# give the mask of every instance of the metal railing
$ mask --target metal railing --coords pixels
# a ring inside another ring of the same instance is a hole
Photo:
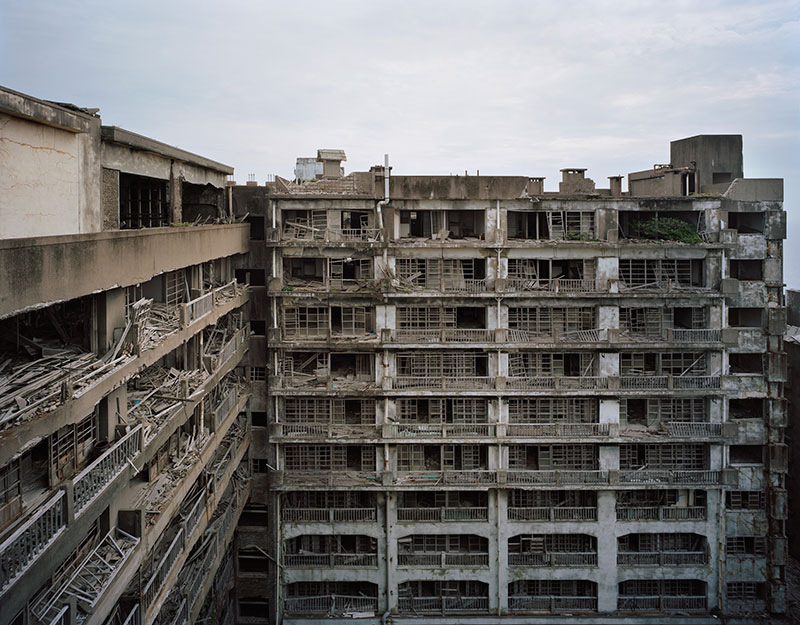
[[[679,521],[706,520],[706,511],[705,507],[654,507],[641,506],[639,507],[616,507],[616,517],[618,521],[644,521],[649,520],[668,521],[672,520]]]
[[[286,437],[309,438],[343,438],[343,432],[346,432],[346,437],[350,438],[358,436],[363,437],[370,436],[377,437],[377,429],[375,425],[363,425],[347,424],[344,428],[341,424],[325,423],[278,423],[278,436]]]
[[[609,379],[604,376],[526,376],[516,377],[507,377],[506,388],[513,390],[599,390],[609,389]]]
[[[283,555],[283,566],[289,568],[373,568],[377,567],[377,554],[365,553],[348,554],[344,553],[322,553],[286,554]]]
[[[307,615],[339,616],[346,612],[378,612],[378,597],[353,596],[332,594],[330,595],[294,597],[285,597],[284,602],[284,612],[288,615],[300,616]]]
[[[671,436],[681,438],[696,438],[719,437],[722,433],[722,423],[679,422],[666,422],[666,431]]]
[[[231,411],[236,404],[239,396],[239,389],[238,385],[235,385],[216,406],[213,410],[215,417],[215,423],[217,427],[221,424],[224,419]]]
[[[399,423],[392,425],[392,432],[394,437],[403,438],[424,437],[495,437],[495,424],[489,423]]]
[[[184,311],[183,316],[183,328],[187,327],[193,323],[211,312],[214,306],[214,291],[211,291],[201,296],[182,305]]]
[[[432,568],[486,568],[489,564],[489,557],[488,553],[434,552],[436,553],[402,553],[398,554],[398,566],[407,567]]]
[[[377,241],[380,233],[379,228],[347,228],[339,229],[327,228],[325,232],[326,241],[330,242],[345,241],[349,242],[362,241]]]
[[[455,521],[459,522],[466,521],[488,521],[488,508],[484,507],[437,507],[433,508],[397,508],[397,522],[442,522],[447,521],[451,522]]]
[[[425,483],[454,484],[493,484],[497,483],[497,472],[493,470],[465,470],[461,471],[455,470],[408,471],[401,471],[396,472],[395,482],[399,484]]]
[[[641,470],[622,470],[619,474],[620,483],[654,483],[677,484],[704,484],[717,485],[721,484],[722,472],[714,470],[678,470],[656,469],[643,469]]]
[[[642,566],[701,566],[706,564],[708,559],[705,551],[694,552],[690,551],[664,551],[662,552],[618,552],[617,557],[617,566],[624,566],[638,567]]]
[[[617,607],[618,611],[649,612],[688,611],[705,611],[706,607],[706,596],[619,596],[617,602]]]
[[[489,606],[489,601],[488,597],[483,596],[462,596],[448,597],[432,596],[430,597],[424,596],[422,597],[400,597],[398,601],[398,607],[401,612],[439,612],[443,613],[452,612],[488,612]]]
[[[7,538],[0,546],[0,594],[6,591],[14,582],[50,545],[66,529],[66,499],[64,491],[60,491],[48,501],[37,509],[35,513]]]
[[[593,521],[597,520],[597,507],[509,507],[507,510],[507,516],[509,521]]]
[[[174,567],[183,548],[185,543],[185,535],[182,527],[173,539],[168,548],[162,557],[148,581],[145,585],[141,593],[141,603],[146,611],[151,606],[162,589],[164,582]]]
[[[459,292],[478,293],[487,291],[487,283],[486,279],[475,279],[453,280],[449,280],[445,278],[441,284],[441,290],[444,292]]]
[[[597,566],[597,552],[549,552],[545,553],[508,553],[508,564],[512,566],[535,567],[590,567]]]
[[[688,376],[654,375],[643,374],[638,376],[620,376],[620,389],[625,390],[676,390],[692,390],[715,389],[721,388],[721,379],[720,375],[712,376]]]
[[[513,595],[508,597],[508,610],[519,611],[544,612],[585,611],[583,612],[597,611],[597,597],[591,597],[543,596],[527,596]]]
[[[609,475],[607,471],[593,470],[509,470],[506,475],[507,484],[547,484],[566,485],[589,484],[607,484],[609,480]]]
[[[605,289],[605,286],[600,281],[584,279],[566,279],[560,278],[548,279],[524,278],[508,277],[505,282],[505,292],[528,291],[578,292],[597,292]]]
[[[488,376],[467,376],[455,378],[451,377],[433,376],[420,376],[398,375],[393,378],[393,389],[423,389],[446,390],[486,390],[494,388],[494,379]]]
[[[203,491],[194,504],[183,523],[184,534],[187,538],[191,537],[203,518],[206,510],[207,496],[206,491]]]
[[[442,342],[455,342],[478,343],[485,343],[494,342],[495,334],[494,330],[486,329],[473,329],[447,328],[442,331]]]
[[[79,516],[92,500],[97,496],[123,471],[142,449],[143,426],[138,424],[98,458],[72,479],[74,491],[75,516]]]
[[[686,343],[700,343],[721,342],[721,329],[691,329],[673,328],[671,332],[671,338],[673,342]]]
[[[506,429],[507,436],[526,437],[585,437],[608,436],[610,428],[608,423],[533,423],[529,424],[515,423],[509,423]]]

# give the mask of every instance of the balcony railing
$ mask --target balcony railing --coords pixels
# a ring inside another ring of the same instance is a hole
[[[163,588],[164,582],[174,567],[183,548],[185,543],[185,535],[183,529],[180,529],[172,541],[145,585],[141,593],[141,602],[145,610],[149,609]]]
[[[513,595],[508,597],[508,604],[509,610],[516,611],[545,612],[563,612],[567,611],[572,612],[590,612],[597,611],[597,597],[591,597],[543,596],[527,596]]]
[[[560,278],[550,279],[520,278],[510,277],[505,280],[505,292],[532,291],[571,292],[598,292],[606,289],[606,285],[596,280],[580,279],[564,279]]]
[[[359,554],[333,553],[322,554],[312,553],[304,554],[283,554],[283,566],[290,568],[373,568],[377,567],[377,554],[363,553]]]
[[[223,399],[214,407],[213,412],[215,416],[215,423],[216,427],[219,427],[224,419],[231,411],[236,404],[239,397],[240,387],[236,385],[230,389]]]
[[[494,378],[487,376],[473,376],[453,377],[431,376],[420,376],[398,375],[393,379],[393,389],[420,389],[443,390],[488,390],[494,388]]]
[[[474,596],[442,597],[436,596],[424,597],[400,597],[398,601],[399,611],[407,613],[418,613],[425,612],[446,613],[450,612],[463,613],[488,613],[489,603],[488,597]]]
[[[620,483],[627,484],[704,484],[717,485],[721,484],[722,472],[714,470],[689,470],[643,469],[641,470],[622,470],[619,474]]]
[[[512,390],[600,390],[609,388],[609,378],[602,376],[526,376],[522,377],[507,377],[506,388]]]
[[[450,280],[445,278],[442,282],[441,286],[441,290],[445,292],[457,292],[478,293],[487,291],[487,283],[486,279],[474,279]]]
[[[283,508],[281,517],[284,522],[300,523],[311,522],[323,522],[327,523],[342,522],[373,522],[377,520],[377,509],[371,508]]]
[[[508,553],[508,564],[511,566],[534,567],[590,567],[597,566],[597,552],[550,552],[546,553]]]
[[[547,522],[564,521],[597,521],[597,507],[509,507],[507,510],[508,521],[543,521]]]
[[[722,433],[722,423],[716,423],[678,422],[668,422],[666,425],[666,430],[669,435],[678,438],[698,438],[719,437]]]
[[[616,515],[618,521],[645,521],[649,520],[666,521],[701,521],[706,519],[706,508],[701,506],[687,507],[651,507],[641,506],[639,507],[616,507]]]
[[[300,616],[340,616],[346,612],[378,612],[378,597],[372,597],[341,595],[332,594],[332,595],[294,597],[284,598],[284,611],[287,615]]]
[[[619,596],[617,603],[618,611],[649,612],[668,612],[677,611],[702,612],[706,610],[706,596]]]
[[[665,551],[661,552],[618,552],[617,557],[617,566],[643,567],[650,566],[704,566],[707,562],[707,555],[705,551],[694,552],[690,551]]]
[[[397,438],[460,437],[495,437],[495,424],[486,423],[400,423],[392,425],[392,435]]]
[[[488,520],[488,508],[484,507],[447,507],[425,508],[397,508],[397,522],[455,522],[474,521],[479,522]]]
[[[434,470],[430,471],[398,471],[396,475],[396,483],[401,485],[418,483],[425,484],[435,483],[453,485],[470,485],[493,484],[497,484],[497,472],[492,470]]]
[[[329,438],[377,437],[377,429],[375,425],[340,424],[326,423],[281,423],[276,425],[278,430],[277,436],[281,436],[287,438],[318,438],[322,439]]]
[[[325,237],[327,242],[338,242],[377,241],[379,237],[380,231],[378,228],[351,228],[337,229],[329,228],[325,230]]]
[[[671,332],[671,341],[679,343],[709,343],[721,341],[721,329],[688,329],[674,328]]]
[[[183,320],[183,326],[187,327],[193,323],[211,312],[214,306],[214,292],[211,291],[203,295],[182,305],[184,307]]]
[[[535,438],[544,437],[585,437],[608,436],[610,428],[608,423],[533,423],[529,424],[519,423],[510,423],[507,427],[507,436],[520,437],[531,437]]]
[[[607,484],[609,480],[609,475],[607,471],[593,470],[508,470],[506,477],[507,483],[516,485],[539,484],[571,485],[586,484]]]
[[[0,595],[6,591],[17,579],[53,542],[66,528],[66,499],[64,491],[60,491],[48,501],[37,509],[35,513],[7,538],[0,546]]]
[[[405,567],[430,568],[486,568],[489,564],[489,557],[488,553],[461,553],[439,552],[437,553],[402,553],[398,554],[398,566]]]
[[[692,390],[715,389],[721,388],[721,376],[682,376],[660,375],[646,375],[632,376],[624,375],[620,377],[620,389],[625,390]]]
[[[88,505],[97,496],[120,474],[139,453],[142,448],[143,429],[141,424],[138,424],[91,464],[73,478],[75,509],[75,515],[78,516]]]

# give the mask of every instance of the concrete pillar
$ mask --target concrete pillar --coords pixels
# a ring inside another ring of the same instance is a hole
[[[102,399],[99,405],[99,418],[98,429],[99,439],[111,441],[115,439],[115,430],[117,425],[126,421],[127,417],[127,389],[126,385],[122,385]]]
[[[601,352],[599,355],[599,364],[597,374],[599,376],[611,377],[620,375],[620,358],[619,353],[607,353]]]
[[[598,571],[613,572],[615,574],[605,574],[598,576],[598,609],[599,613],[616,611],[617,595],[618,590],[616,570],[617,544],[615,529],[617,527],[615,505],[616,499],[614,491],[598,491],[597,496],[598,535],[597,533],[598,563]]]
[[[507,517],[508,495],[508,490],[495,490],[489,492],[489,519],[496,529],[492,537],[497,547],[497,556],[496,560],[490,556],[490,563],[497,562],[497,580],[498,614],[507,613],[508,599],[508,555],[507,551],[508,527]]]
[[[172,163],[171,168],[169,185],[170,193],[171,219],[172,223],[178,223],[182,222],[182,191],[183,177],[175,163]]]
[[[599,445],[599,469],[602,471],[606,471],[619,470],[619,445]]]
[[[397,584],[395,577],[398,559],[397,554],[397,542],[399,526],[397,524],[397,494],[393,492],[387,492],[383,498],[383,505],[381,505],[379,494],[379,512],[385,511],[383,520],[385,532],[386,550],[385,569],[387,605],[385,609],[396,614],[398,601]]]
[[[97,347],[100,354],[104,353],[114,346],[115,329],[123,330],[126,324],[125,311],[125,288],[116,288],[99,294],[95,297],[97,316]]]
[[[620,414],[619,399],[615,398],[610,399],[603,399],[599,400],[599,423],[620,423]]]

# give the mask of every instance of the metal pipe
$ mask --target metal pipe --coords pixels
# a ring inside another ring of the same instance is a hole
[[[376,209],[378,220],[378,224],[381,238],[385,240],[383,231],[384,225],[382,207],[388,204],[389,200],[389,155],[385,153],[384,158],[384,198],[377,203]]]

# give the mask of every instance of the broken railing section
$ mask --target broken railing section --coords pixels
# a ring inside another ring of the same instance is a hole
[[[33,605],[32,612],[40,623],[48,623],[74,598],[80,613],[87,615],[93,611],[105,591],[110,585],[129,557],[140,540],[117,527],[111,530],[83,560],[77,565],[71,575],[59,583],[49,587],[37,600]]]
[[[204,329],[204,348],[202,361],[205,369],[209,373],[218,369],[235,354],[240,347],[247,342],[249,335],[249,323],[244,322],[240,314],[233,314],[219,320],[215,326]]]

